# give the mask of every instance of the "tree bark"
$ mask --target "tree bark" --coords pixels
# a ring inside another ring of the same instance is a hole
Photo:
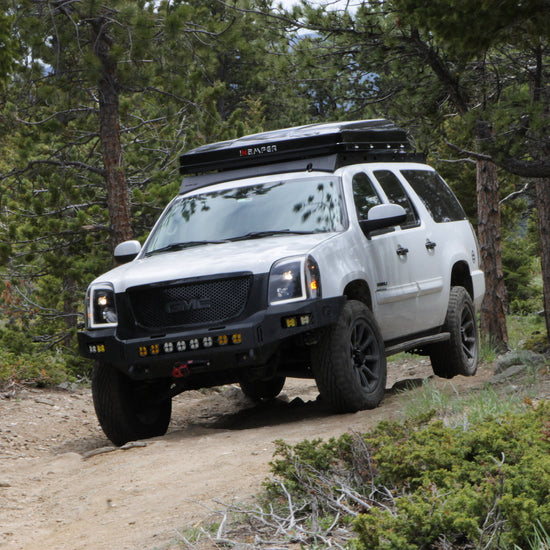
[[[481,266],[485,274],[486,292],[481,308],[480,328],[482,335],[489,339],[499,352],[508,350],[508,339],[506,321],[507,298],[501,256],[501,230],[499,200],[499,188],[496,165],[488,159],[477,159],[477,169],[478,234],[481,253]],[[470,109],[467,94],[456,77],[452,73],[437,51],[422,40],[418,31],[414,30],[410,38],[422,54],[438,79],[447,91],[458,112],[464,116]],[[487,124],[481,122],[477,124],[475,137],[477,142],[484,141],[492,135]]]
[[[507,298],[501,259],[501,234],[497,170],[496,165],[490,161],[478,159],[477,164],[478,227],[478,234],[481,253],[481,266],[485,274],[486,291],[481,310],[481,334],[488,338],[498,351],[505,352],[508,348],[508,339],[506,323],[506,308]]]
[[[74,298],[78,295],[77,290],[77,285],[75,279],[68,274],[63,277],[63,289],[64,297],[63,306],[64,320],[67,331],[63,339],[63,344],[68,347],[73,343],[74,335],[72,331],[76,328],[78,319],[77,308],[74,302]]]
[[[537,180],[536,185],[536,199],[538,214],[539,234],[541,250],[541,262],[543,286],[543,297],[544,311],[547,333],[550,341],[550,177]]]
[[[123,156],[120,135],[119,91],[117,75],[117,64],[111,53],[112,42],[107,33],[108,23],[106,18],[99,17],[91,21],[94,51],[101,63],[101,75],[98,82],[100,135],[104,165],[110,225],[110,232],[111,250],[113,251],[117,244],[132,237],[130,204],[129,193],[126,176],[123,165]]]

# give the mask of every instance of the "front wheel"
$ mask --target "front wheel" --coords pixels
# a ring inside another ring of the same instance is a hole
[[[451,289],[445,324],[443,330],[450,333],[450,340],[431,346],[429,353],[434,374],[443,378],[452,378],[457,375],[474,376],[477,370],[479,351],[479,339],[474,305],[468,292],[462,287],[456,286]]]
[[[99,422],[105,434],[115,445],[119,446],[131,441],[153,437],[165,434],[170,421],[172,404],[171,399],[168,395],[168,381],[136,381],[123,374],[111,364],[98,362],[94,367],[92,375],[92,391],[94,406]]]
[[[383,398],[385,390],[387,370],[383,339],[373,314],[362,302],[351,300],[344,305],[336,324],[328,328],[312,351],[312,367],[321,398],[325,400],[331,408],[337,412],[354,412],[358,410],[375,408]]]

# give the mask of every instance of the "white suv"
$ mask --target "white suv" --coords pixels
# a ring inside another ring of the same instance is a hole
[[[458,201],[441,177],[409,148],[406,133],[385,119],[307,126],[264,133],[198,148],[180,157],[184,178],[180,194],[167,206],[142,248],[137,241],[122,242],[114,253],[121,265],[96,279],[87,290],[87,329],[79,334],[80,353],[95,360],[92,383],[95,410],[104,431],[114,444],[164,434],[170,421],[172,397],[186,390],[238,382],[246,395],[260,400],[277,396],[287,377],[315,378],[322,400],[335,412],[349,412],[376,407],[385,393],[386,356],[403,350],[429,355],[436,376],[475,375],[478,357],[476,314],[485,290],[475,235]]]

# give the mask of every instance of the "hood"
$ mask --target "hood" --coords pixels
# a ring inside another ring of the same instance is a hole
[[[204,245],[178,251],[158,254],[136,260],[112,270],[97,278],[94,282],[111,282],[116,293],[123,292],[128,288],[135,286],[189,278],[209,276],[247,271],[256,274],[267,273],[275,261],[282,258],[310,253],[320,243],[337,235],[336,233],[321,233],[308,235],[287,235],[225,243]]]

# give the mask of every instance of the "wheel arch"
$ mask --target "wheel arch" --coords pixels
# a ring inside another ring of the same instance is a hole
[[[474,298],[474,292],[472,279],[467,261],[457,261],[453,266],[451,273],[451,277],[450,281],[451,287],[456,286],[460,286],[465,288],[469,294],[473,301]]]
[[[359,301],[363,303],[372,311],[372,297],[368,283],[362,279],[357,279],[347,283],[343,293],[347,298],[349,300],[355,300]]]

